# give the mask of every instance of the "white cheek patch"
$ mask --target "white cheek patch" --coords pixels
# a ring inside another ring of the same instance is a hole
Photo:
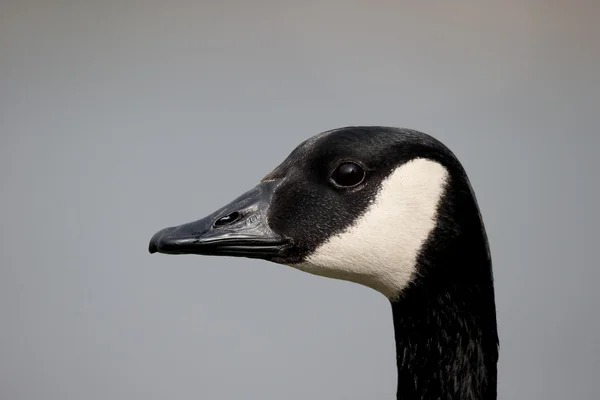
[[[425,159],[414,159],[399,167],[384,181],[375,199],[363,215],[359,217],[355,223],[343,232],[330,238],[305,259],[304,263],[291,265],[303,271],[327,277],[346,280],[365,285],[379,291],[389,298],[397,297],[410,281],[416,272],[416,262],[421,248],[436,224],[437,208],[443,195],[448,175],[447,171],[441,164]]]

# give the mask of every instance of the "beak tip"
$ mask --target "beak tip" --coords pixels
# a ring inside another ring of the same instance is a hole
[[[150,254],[153,254],[158,252],[158,246],[157,246],[155,241],[153,240],[152,240],[149,245],[148,250]]]
[[[150,254],[152,254],[160,252],[159,245],[164,237],[166,235],[173,231],[176,227],[170,227],[161,230],[155,233],[151,239],[149,243],[148,250]]]

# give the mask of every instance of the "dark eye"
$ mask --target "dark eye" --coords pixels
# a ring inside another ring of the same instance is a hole
[[[361,166],[355,163],[351,162],[344,162],[337,167],[334,171],[331,178],[332,178],[333,182],[340,186],[345,187],[350,187],[355,186],[362,182],[365,176],[365,172]]]

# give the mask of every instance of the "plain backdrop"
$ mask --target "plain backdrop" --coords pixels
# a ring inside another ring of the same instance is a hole
[[[499,399],[597,399],[600,352],[598,236],[600,93],[600,3],[596,1],[271,1],[0,1],[0,398],[8,400],[203,399],[393,399],[397,385],[391,311],[387,300],[377,292],[350,283],[322,278],[258,260],[148,255],[147,242],[157,229],[205,216],[248,189],[286,157],[297,144],[318,132],[347,125],[387,125],[412,128],[431,133],[449,146],[465,165],[477,194],[489,236],[495,271],[501,352],[499,367]]]

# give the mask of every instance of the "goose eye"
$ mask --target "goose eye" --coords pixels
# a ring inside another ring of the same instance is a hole
[[[350,187],[355,186],[362,182],[365,176],[365,172],[362,167],[355,163],[351,162],[344,162],[337,167],[334,171],[331,178],[332,178],[333,182],[339,186],[346,187]]]

